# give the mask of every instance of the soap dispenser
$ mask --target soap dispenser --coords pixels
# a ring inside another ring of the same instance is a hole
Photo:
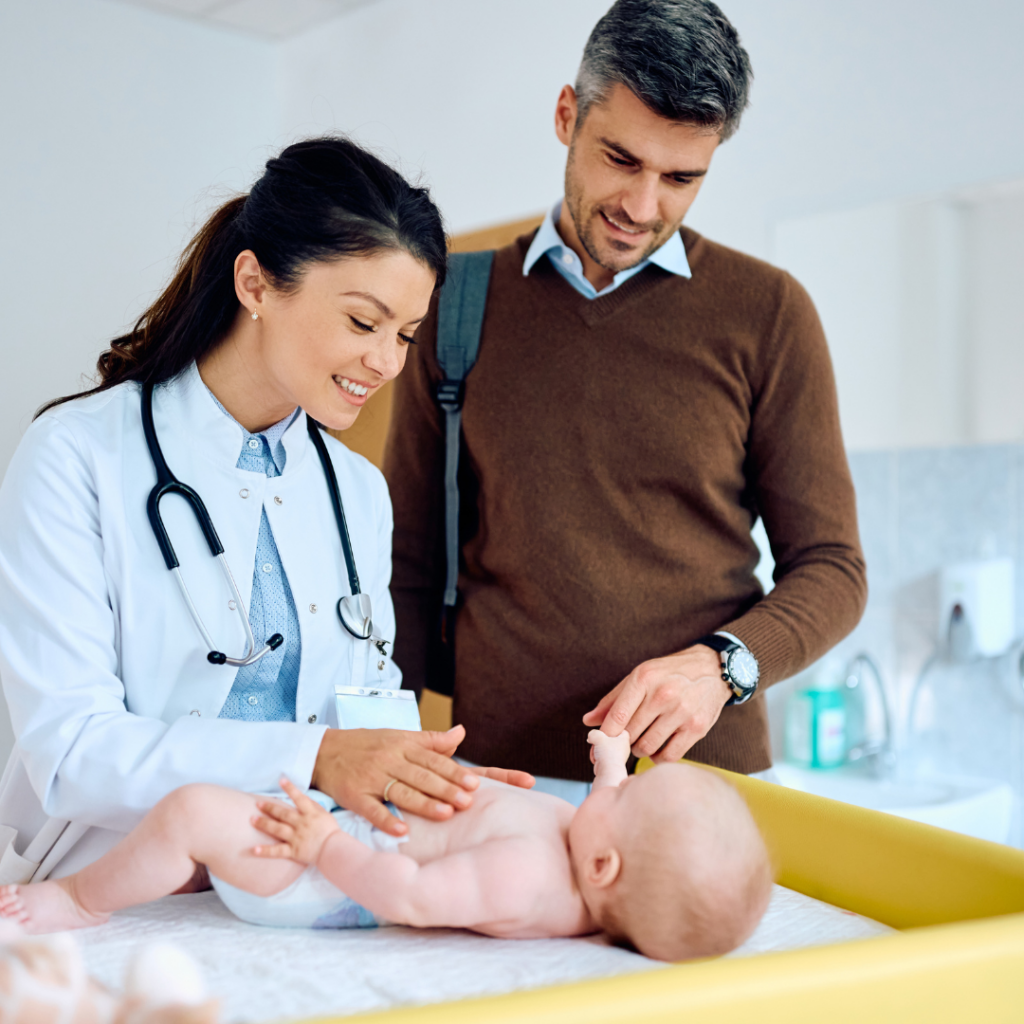
[[[830,659],[813,674],[810,681],[795,692],[789,699],[786,710],[786,759],[802,767],[824,769],[837,767],[845,762],[847,750],[847,711],[842,686],[843,682],[841,668],[834,659]]]

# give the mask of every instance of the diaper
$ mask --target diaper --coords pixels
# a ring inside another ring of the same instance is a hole
[[[257,896],[237,888],[212,875],[210,881],[221,900],[236,917],[250,923],[274,927],[307,928],[372,928],[390,923],[361,906],[326,879],[316,866],[310,865],[292,884],[280,892],[267,897]],[[396,852],[400,844],[407,841],[407,837],[393,837],[371,825],[368,821],[353,812],[341,809],[327,796],[316,791],[309,791],[308,795],[329,810],[341,829],[371,849],[380,852]],[[401,818],[401,813],[388,803],[389,810]],[[288,799],[280,794],[273,794],[276,799]]]

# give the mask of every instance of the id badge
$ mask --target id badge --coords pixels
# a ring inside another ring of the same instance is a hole
[[[422,728],[415,694],[411,690],[342,686],[335,686],[335,693],[338,727],[342,729],[365,728],[388,728],[420,732]]]

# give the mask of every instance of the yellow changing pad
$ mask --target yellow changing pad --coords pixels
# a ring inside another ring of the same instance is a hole
[[[1024,1020],[1024,852],[725,772],[719,772],[744,795],[769,845],[781,885],[899,929],[901,933],[849,943],[739,959],[728,958],[676,966],[661,970],[496,997],[418,1007],[343,1019],[390,1024],[653,1024],[672,1022],[723,1024],[864,1024],[950,1021],[1017,1022]]]

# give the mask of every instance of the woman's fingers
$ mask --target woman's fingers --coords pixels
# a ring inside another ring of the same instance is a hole
[[[445,756],[450,758],[465,737],[465,728],[460,725],[455,725],[446,732],[426,731],[410,734],[421,744]]]
[[[534,776],[524,771],[494,767],[473,766],[466,769],[479,777],[498,781],[521,788],[528,789],[534,787],[536,780]]]
[[[402,821],[393,815],[389,811],[380,800],[367,795],[363,795],[353,801],[349,809],[363,817],[375,827],[393,836],[401,837],[407,834],[408,826]],[[398,787],[397,782],[391,791]],[[393,796],[389,791],[389,800]]]
[[[419,790],[408,785],[398,780],[391,788],[389,792],[389,800],[401,809],[431,820],[440,821],[446,820],[453,815],[454,810],[451,804],[433,799],[425,795]]]
[[[479,777],[449,759],[425,750],[413,748],[406,752],[405,765],[395,771],[395,778],[428,796],[437,798],[460,808],[468,807],[472,801],[471,792],[479,787]]]

